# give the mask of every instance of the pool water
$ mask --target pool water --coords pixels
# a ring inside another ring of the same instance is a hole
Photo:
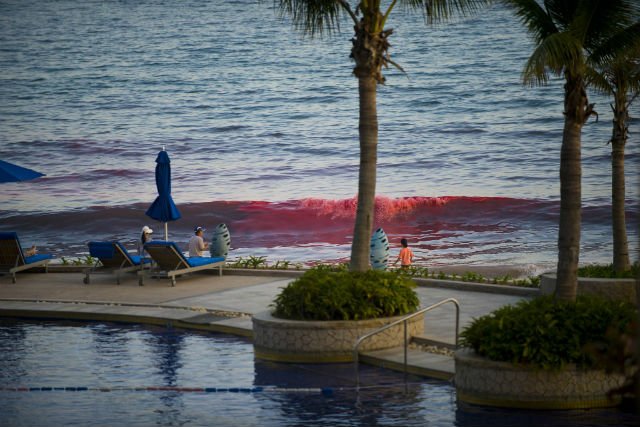
[[[360,366],[361,388],[355,391],[353,366],[349,364],[307,365],[266,362],[254,359],[252,344],[248,339],[221,334],[195,332],[156,327],[104,323],[32,321],[0,318],[0,426],[62,426],[66,425],[129,426],[504,426],[520,425],[555,426],[638,426],[639,417],[619,409],[539,412],[486,408],[456,403],[455,387],[450,383],[416,377],[364,365]]]

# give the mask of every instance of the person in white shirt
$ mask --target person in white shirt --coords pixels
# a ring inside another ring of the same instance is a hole
[[[203,238],[203,232],[206,230],[202,227],[198,226],[194,230],[195,235],[190,238],[188,247],[189,251],[189,257],[202,257],[205,250],[208,249],[209,244],[205,242]]]

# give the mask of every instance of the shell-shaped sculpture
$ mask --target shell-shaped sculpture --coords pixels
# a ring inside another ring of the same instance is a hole
[[[210,248],[210,252],[212,257],[227,257],[230,247],[231,240],[230,233],[226,224],[222,223],[216,226],[213,232]]]
[[[378,270],[386,270],[388,265],[389,253],[389,242],[386,234],[382,228],[378,228],[373,234],[371,239],[370,254],[370,262],[373,269]]]

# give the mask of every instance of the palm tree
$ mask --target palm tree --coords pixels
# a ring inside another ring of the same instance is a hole
[[[625,33],[635,34],[636,46],[625,50],[610,59],[605,58],[605,62],[596,69],[589,79],[590,85],[602,92],[613,97],[613,102],[611,106],[613,113],[612,137],[610,141],[612,148],[612,217],[613,251],[613,267],[618,274],[630,269],[630,261],[625,218],[625,170],[624,166],[625,146],[628,138],[629,108],[634,99],[640,95],[640,22],[626,29]],[[609,44],[619,46],[615,35]]]
[[[474,10],[491,0],[390,0],[384,11],[380,0],[359,0],[351,2],[347,0],[276,0],[282,14],[291,16],[294,25],[309,35],[313,35],[340,31],[339,23],[342,17],[352,20],[354,32],[350,57],[354,60],[355,66],[353,72],[359,83],[359,132],[360,156],[357,208],[351,253],[350,270],[355,271],[364,271],[369,269],[370,240],[373,225],[376,179],[378,132],[377,109],[377,86],[385,83],[382,68],[391,65],[401,68],[391,60],[389,54],[390,45],[388,39],[394,30],[385,28],[386,21],[396,5],[400,4],[424,13],[428,23],[444,20],[455,13],[463,13]]]
[[[603,45],[606,40],[631,24],[630,20],[639,6],[635,0],[501,0],[512,8],[532,35],[535,43],[535,48],[523,71],[523,80],[527,85],[546,84],[550,73],[564,77],[564,125],[561,149],[560,170],[560,216],[559,221],[556,299],[574,302],[577,290],[577,270],[579,259],[581,215],[581,129],[591,115],[595,114],[594,105],[589,103],[586,90],[587,83],[586,78],[587,70],[593,60],[591,53]]]
[[[629,108],[634,99],[640,95],[640,6],[634,10],[632,19],[635,23],[613,37],[596,51],[593,56],[597,63],[596,69],[591,70],[590,84],[598,90],[613,97],[612,109],[614,114],[611,139],[612,149],[612,210],[613,252],[613,267],[616,272],[623,272],[630,268],[625,216],[625,191],[624,150],[628,136]],[[636,410],[640,412],[640,370],[636,370],[627,380],[625,387],[631,394],[635,394]],[[640,331],[636,332],[635,361],[640,360]],[[636,281],[636,304],[640,305],[640,276]],[[640,311],[636,321],[640,325]]]

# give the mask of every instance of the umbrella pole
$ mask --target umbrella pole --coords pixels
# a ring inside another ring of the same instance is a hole
[[[168,241],[168,223],[166,222],[164,223],[165,231],[165,241]]]

